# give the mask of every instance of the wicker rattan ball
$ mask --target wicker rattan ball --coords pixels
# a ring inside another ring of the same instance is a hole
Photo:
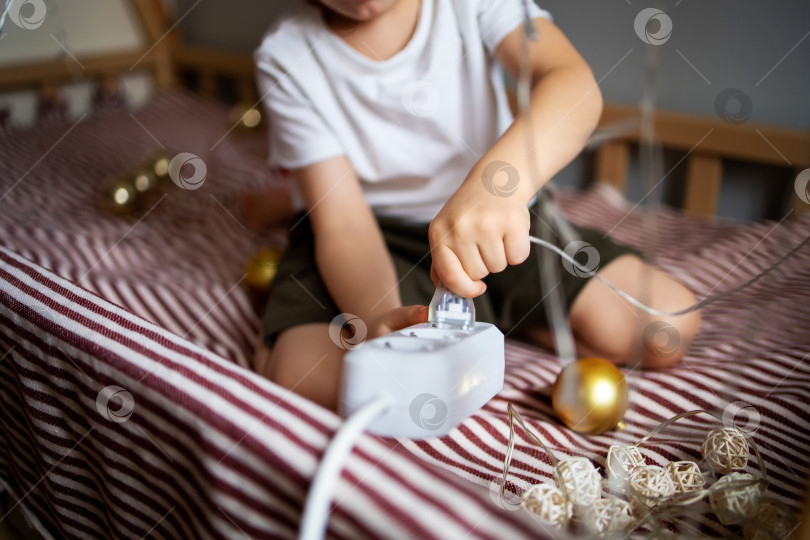
[[[741,524],[754,516],[757,511],[762,494],[762,488],[760,483],[756,482],[753,476],[746,473],[734,472],[720,478],[712,487],[713,491],[709,497],[712,508],[722,524],[727,525]],[[744,485],[733,486],[740,483]]]
[[[551,484],[543,483],[534,485],[525,492],[522,500],[521,505],[543,523],[554,526],[565,527],[572,514],[572,505],[558,488]]]
[[[744,469],[747,464],[749,452],[748,438],[740,430],[735,428],[724,427],[711,430],[707,435],[701,447],[701,451],[710,468],[714,471],[723,474],[727,474],[733,471]]]
[[[637,446],[624,446],[612,445],[609,449],[606,461],[608,484],[611,489],[622,492],[625,484],[627,475],[635,468],[644,464],[644,460]]]
[[[653,506],[660,502],[664,498],[669,497],[675,493],[675,486],[669,473],[662,467],[651,465],[645,465],[636,468],[628,474],[627,482],[632,491],[632,495],[640,496],[641,500],[649,506]]]
[[[611,496],[610,498],[599,499],[584,508],[581,514],[581,518],[589,532],[594,535],[598,535],[614,533],[624,533],[628,531],[636,521],[632,514],[632,508],[629,502]]]
[[[788,513],[782,506],[773,501],[761,501],[758,507],[753,519],[746,523],[743,530],[745,540],[770,540],[774,538],[779,538],[783,539],[788,538],[793,531],[795,526]]]
[[[665,469],[672,479],[674,484],[676,493],[681,493],[695,491],[703,488],[705,484],[705,480],[697,464],[690,461],[676,461],[668,464]]]
[[[568,496],[570,501],[575,505],[586,505],[600,499],[602,489],[601,476],[589,459],[582,457],[570,457],[558,462],[554,469],[554,477],[560,490]]]

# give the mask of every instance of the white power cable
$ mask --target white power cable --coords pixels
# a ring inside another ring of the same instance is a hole
[[[5,6],[3,10],[2,15],[0,15],[0,33],[1,33],[5,25],[6,20],[13,0],[7,0],[5,4]]]
[[[593,270],[582,265],[572,257],[555,245],[530,235],[530,241],[553,251],[574,265],[586,275],[592,275],[630,303],[639,308],[653,315],[665,317],[681,316],[697,310],[724,297],[748,287],[752,285],[792,256],[810,241],[810,235],[781,257],[767,269],[740,285],[712,296],[707,297],[690,307],[674,312],[661,311],[646,305],[627,293]]]
[[[299,536],[299,540],[319,540],[324,538],[327,526],[330,505],[336,484],[339,478],[345,462],[360,436],[371,422],[386,411],[393,404],[388,396],[379,396],[360,409],[348,419],[338,431],[327,449],[311,485],[304,508]]]

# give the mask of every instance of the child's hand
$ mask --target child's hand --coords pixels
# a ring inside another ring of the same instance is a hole
[[[369,338],[373,339],[410,326],[428,321],[428,315],[429,309],[427,306],[415,305],[397,308],[385,313],[370,325],[369,330]]]
[[[435,283],[439,279],[453,292],[467,298],[479,296],[486,290],[486,286],[481,280],[490,273],[502,272],[508,265],[520,264],[528,257],[530,250],[529,234],[530,218],[526,195],[519,190],[506,194],[496,189],[489,191],[481,180],[481,174],[474,169],[470,176],[448,201],[430,225],[429,235],[432,257],[431,276]]]

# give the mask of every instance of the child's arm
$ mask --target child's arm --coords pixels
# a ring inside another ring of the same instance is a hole
[[[500,272],[508,265],[523,263],[530,253],[529,233],[530,221],[528,204],[539,189],[581,151],[600,118],[602,107],[601,93],[589,67],[561,32],[548,20],[537,18],[534,22],[540,40],[530,43],[532,87],[530,116],[535,146],[533,152],[539,177],[533,178],[529,160],[526,131],[530,126],[527,118],[518,115],[512,125],[486,154],[481,157],[461,186],[449,200],[431,224],[429,234],[433,260],[432,276],[442,280],[451,290],[465,297],[474,297],[483,293],[486,287],[480,280],[492,272]],[[509,195],[494,195],[485,188],[484,169],[493,161],[501,161],[515,168],[519,176],[518,190]],[[496,56],[515,79],[519,76],[521,46],[525,36],[522,26],[509,34],[496,49]]]
[[[334,302],[342,312],[354,314],[365,322],[372,336],[380,331],[390,331],[390,321],[383,320],[384,316],[401,305],[395,269],[372,211],[366,202],[357,175],[346,157],[340,156],[307,166],[295,173],[308,210],[315,237],[316,261],[323,280]]]

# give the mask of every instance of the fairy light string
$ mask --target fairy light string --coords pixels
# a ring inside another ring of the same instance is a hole
[[[759,476],[752,479],[727,481],[662,497],[652,497],[627,486],[626,497],[639,508],[648,508],[641,516],[634,518],[633,529],[646,528],[653,535],[667,531],[667,523],[680,519],[679,526],[687,528],[688,511],[695,511],[703,499],[718,493],[728,494],[754,486],[761,486],[764,493],[769,483],[767,471],[757,445],[748,434],[743,434],[758,462]],[[530,242],[555,253],[586,275],[590,274],[626,301],[650,315],[660,317],[676,317],[686,315],[754,285],[804,248],[810,240],[810,235],[789,249],[767,268],[744,282],[719,293],[705,296],[693,305],[676,311],[662,311],[648,305],[647,300],[652,294],[649,270],[643,275],[642,298],[638,299],[621,289],[606,278],[581,264],[551,240],[552,231],[540,226],[540,237],[530,236]],[[659,47],[647,47],[644,59],[640,119],[628,125],[627,129],[639,127],[641,132],[641,166],[643,181],[649,195],[657,191],[661,182],[653,183],[654,178],[661,178],[664,151],[656,143],[654,126],[660,53]],[[548,318],[555,340],[558,355],[564,365],[575,359],[575,346],[563,300],[548,284],[559,282],[559,270],[550,257],[541,258],[540,275]],[[517,83],[518,113],[527,121],[526,138],[529,160],[529,173],[536,179],[539,175],[534,153],[535,144],[531,121],[531,87],[530,44],[541,39],[531,20],[527,0],[522,0],[525,19],[525,36],[521,48],[520,71]],[[508,506],[505,496],[516,439],[515,422],[520,425],[527,439],[546,453],[552,466],[556,467],[558,460],[554,454],[530,428],[512,404],[508,402],[509,436],[500,485],[500,501]],[[645,233],[644,252],[648,261],[655,257],[657,244],[657,210],[660,202],[648,196],[645,214]],[[637,448],[684,418],[705,414],[722,421],[721,415],[713,411],[699,409],[680,413],[660,423],[632,446]],[[540,218],[546,217],[560,239],[570,239],[571,231],[566,229],[548,197],[539,197]],[[567,505],[572,497],[564,482],[558,482]],[[603,479],[603,487],[607,487],[607,481]]]
[[[726,481],[721,483],[715,482],[707,487],[674,494],[664,497],[649,496],[635,489],[630,485],[626,485],[626,495],[636,508],[647,508],[640,517],[635,518],[631,528],[649,527],[658,532],[666,530],[666,524],[684,517],[687,511],[706,497],[719,493],[729,494],[753,486],[761,486],[763,493],[769,484],[768,473],[756,442],[748,435],[740,430],[741,434],[747,441],[756,459],[759,470],[759,476],[752,479]],[[559,461],[550,448],[533,432],[513,405],[508,403],[509,434],[499,493],[501,502],[505,506],[515,505],[506,500],[506,493],[510,468],[517,437],[515,423],[519,424],[529,442],[543,450],[552,466],[556,467]],[[722,422],[722,416],[716,412],[703,409],[697,409],[680,413],[660,423],[630,446],[640,447],[680,420],[689,417],[704,414]],[[562,491],[566,504],[571,503],[572,497],[564,482],[559,482],[558,488]],[[603,488],[610,487],[607,479],[602,479]]]

